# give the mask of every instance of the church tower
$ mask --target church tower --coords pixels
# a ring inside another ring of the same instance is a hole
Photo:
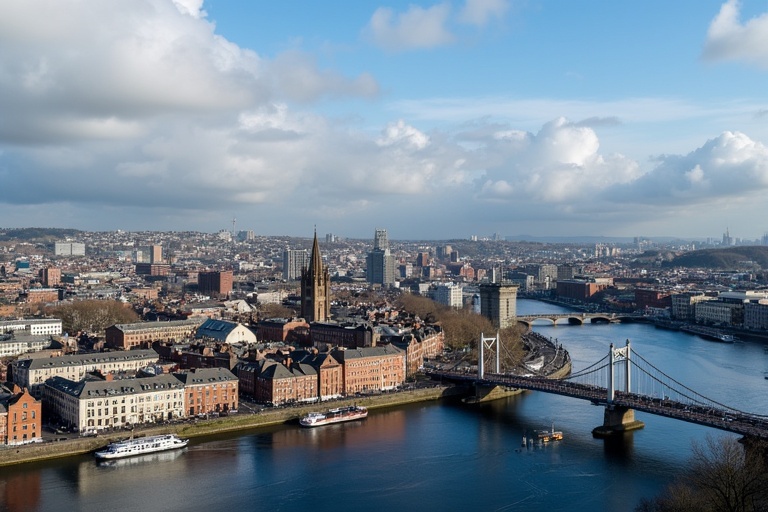
[[[309,266],[302,269],[301,280],[301,315],[308,322],[322,322],[330,319],[330,279],[328,269],[324,267],[320,253],[316,230],[315,229],[312,251],[310,257]]]

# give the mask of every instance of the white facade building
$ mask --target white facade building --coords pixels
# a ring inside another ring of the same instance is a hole
[[[463,305],[463,300],[462,287],[455,283],[447,283],[443,284],[440,284],[435,287],[433,295],[433,299],[437,302],[454,308],[461,308]]]
[[[21,331],[29,331],[24,334],[37,336],[48,335],[62,335],[62,319],[53,319],[25,319],[4,321],[0,321],[0,334]]]

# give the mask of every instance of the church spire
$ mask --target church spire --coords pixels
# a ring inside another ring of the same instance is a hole
[[[319,245],[318,241],[316,228],[315,227],[314,235],[314,239],[310,258],[309,269],[309,273],[312,278],[316,279],[318,275],[322,273],[323,266],[322,263],[322,257],[320,253]]]
[[[312,251],[310,257],[309,265],[303,269],[301,279],[301,314],[308,322],[319,321],[327,321],[330,317],[330,278],[328,269],[324,267],[318,241],[316,228],[315,227]]]

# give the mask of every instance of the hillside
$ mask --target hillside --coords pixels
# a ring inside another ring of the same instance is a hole
[[[669,260],[663,262],[663,267],[675,267],[702,268],[724,270],[768,269],[768,246],[744,246],[742,247],[731,247],[720,249],[707,249],[689,252],[676,256]]]

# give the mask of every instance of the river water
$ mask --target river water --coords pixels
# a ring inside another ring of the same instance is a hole
[[[685,470],[693,442],[703,443],[709,435],[719,439],[730,434],[696,425],[640,413],[635,414],[647,427],[614,441],[593,439],[591,429],[602,423],[603,409],[584,401],[540,393],[532,392],[476,407],[450,402],[418,404],[371,412],[365,421],[307,430],[287,425],[192,441],[185,450],[129,459],[109,465],[97,464],[90,455],[0,469],[0,511],[136,511],[295,510],[332,511],[452,510],[506,511],[631,511],[643,497],[653,497]],[[760,344],[746,342],[731,344],[716,343],[683,333],[659,330],[645,324],[613,324],[609,325],[559,326],[535,325],[535,330],[562,343],[571,353],[575,372],[604,357],[611,342],[621,346],[628,337],[632,341],[633,349],[664,372],[706,396],[746,411],[768,415],[768,381],[762,377],[768,369],[768,354]],[[531,449],[521,449],[522,433],[553,424],[566,435],[563,441]],[[523,300],[518,301],[518,314],[566,311],[556,306]]]

